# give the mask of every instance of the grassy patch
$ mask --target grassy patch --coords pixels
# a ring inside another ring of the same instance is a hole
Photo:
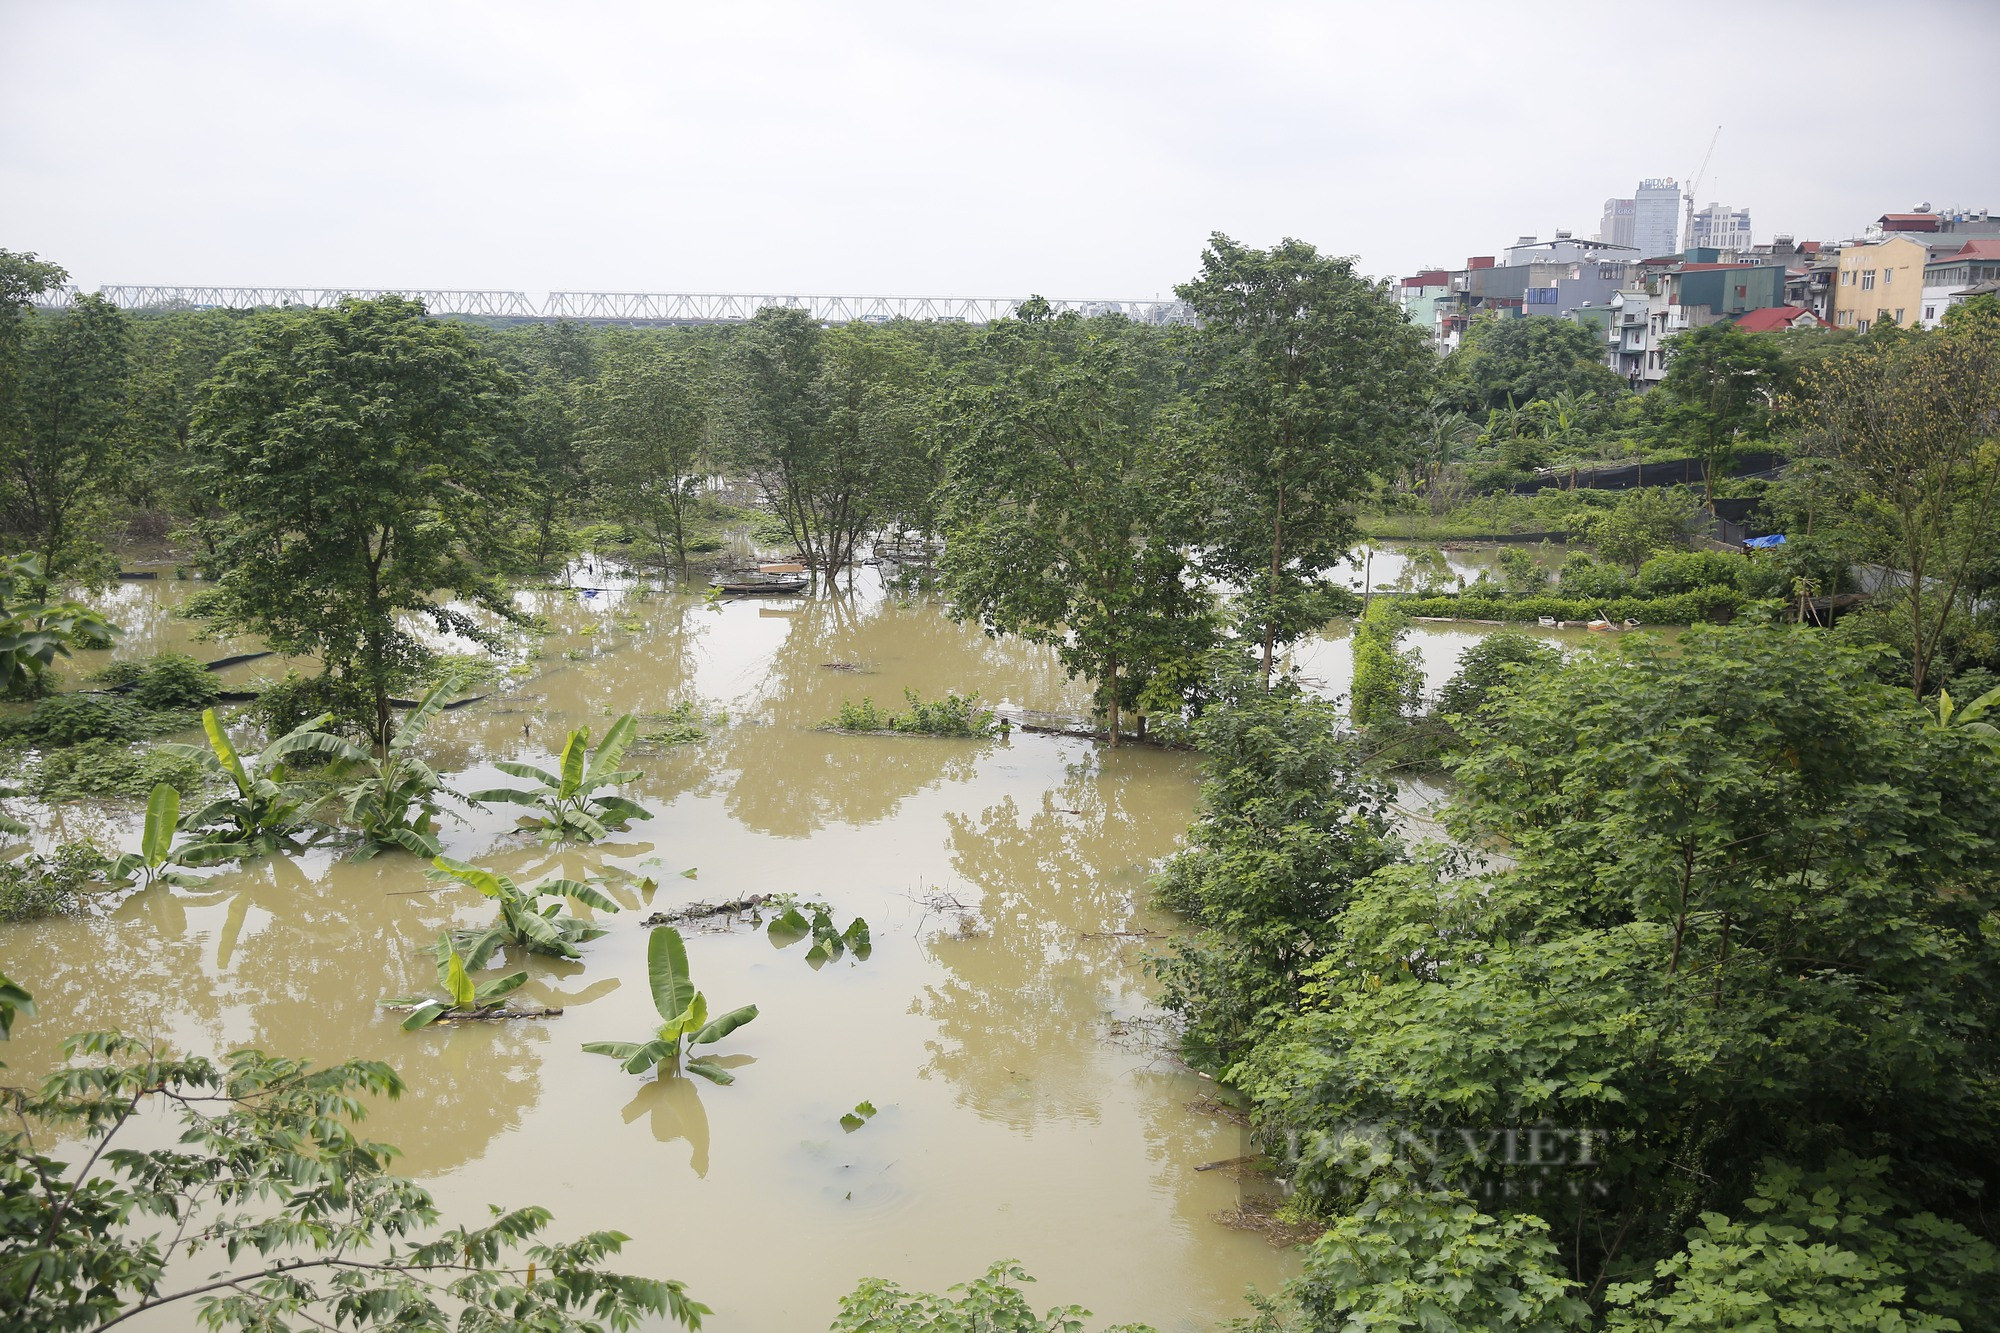
[[[1004,734],[1009,727],[993,711],[979,707],[979,694],[961,696],[949,692],[938,700],[925,701],[912,690],[904,690],[909,709],[901,713],[886,712],[866,696],[860,702],[844,701],[836,717],[826,724],[828,729],[846,732],[879,732],[982,739]]]

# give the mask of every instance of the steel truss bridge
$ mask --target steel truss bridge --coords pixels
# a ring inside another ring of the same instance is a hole
[[[761,308],[801,309],[821,323],[881,323],[902,319],[983,324],[1014,315],[1024,299],[903,296],[812,295],[769,293],[666,293],[554,291],[538,302],[521,291],[342,287],[255,287],[106,285],[97,293],[128,312],[209,309],[249,310],[287,307],[326,308],[346,298],[402,297],[423,302],[432,315],[484,318],[680,325],[749,322]],[[1192,311],[1180,301],[1104,299],[1050,299],[1047,304],[1057,312],[1074,311],[1085,316],[1116,314],[1147,324],[1192,323]],[[51,295],[45,304],[60,308],[75,298],[75,289]]]

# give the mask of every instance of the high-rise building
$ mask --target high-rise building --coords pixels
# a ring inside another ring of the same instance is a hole
[[[1682,194],[1677,181],[1672,178],[1655,178],[1641,181],[1635,194],[1634,207],[1635,211],[1632,243],[1644,258],[1652,258],[1679,253]]]
[[[1604,243],[1630,247],[1636,245],[1635,234],[1637,212],[1635,199],[1607,199],[1604,205],[1604,210],[1596,238]]]
[[[1692,247],[1710,247],[1720,250],[1738,251],[1749,249],[1752,244],[1751,221],[1748,209],[1732,209],[1712,202],[1708,207],[1694,213],[1691,233],[1687,243]]]

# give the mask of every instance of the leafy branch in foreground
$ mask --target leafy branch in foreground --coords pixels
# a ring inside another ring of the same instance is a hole
[[[1016,1261],[1005,1260],[994,1263],[982,1277],[949,1288],[947,1294],[910,1293],[886,1279],[867,1278],[842,1300],[831,1333],[936,1333],[943,1330],[978,1330],[982,1333],[1082,1333],[1089,1311],[1073,1305],[1057,1307],[1038,1317],[1017,1285],[1035,1281]],[[1153,1333],[1147,1325],[1130,1324],[1107,1327],[1103,1333]]]
[[[604,929],[559,912],[564,898],[573,899],[601,911],[617,913],[619,906],[597,889],[579,881],[555,878],[522,890],[510,877],[450,858],[437,855],[427,876],[433,879],[451,878],[470,886],[500,905],[500,920],[484,930],[460,930],[451,937],[475,969],[483,967],[496,949],[508,943],[532,952],[573,960],[581,956],[575,946],[605,934]]]
[[[10,696],[32,695],[44,689],[44,675],[58,656],[68,656],[72,647],[106,647],[121,630],[90,609],[73,602],[44,602],[38,598],[47,581],[39,558],[30,554],[0,561],[0,692]]]
[[[652,1039],[642,1043],[602,1042],[584,1043],[583,1050],[621,1060],[629,1073],[642,1074],[658,1066],[670,1074],[684,1070],[723,1085],[735,1081],[732,1073],[708,1056],[682,1060],[693,1046],[718,1042],[759,1015],[756,1005],[747,1005],[709,1020],[707,1001],[691,982],[684,941],[678,931],[669,925],[652,929],[648,949],[649,984],[656,1008],[664,1021]]]
[[[589,840],[605,837],[610,830],[627,828],[633,819],[651,819],[651,813],[627,798],[596,793],[640,777],[638,770],[616,770],[635,735],[637,725],[629,714],[614,722],[595,751],[588,754],[590,734],[587,728],[570,731],[556,773],[514,761],[495,761],[500,771],[536,784],[532,789],[492,789],[471,793],[471,800],[513,803],[539,808],[540,816],[523,816],[522,824],[543,830],[543,837],[551,842],[578,837]]]
[[[438,980],[445,997],[408,996],[381,1001],[381,1007],[412,1011],[402,1024],[405,1031],[413,1031],[445,1019],[484,1019],[509,1016],[530,1016],[525,1013],[511,1013],[499,1002],[527,982],[527,972],[517,972],[477,985],[468,974],[480,964],[467,962],[455,949],[450,936],[441,934],[436,947]]]
[[[430,1193],[385,1169],[394,1149],[356,1136],[364,1095],[398,1096],[402,1081],[383,1063],[358,1060],[325,1068],[245,1049],[221,1061],[164,1058],[148,1045],[116,1033],[85,1033],[64,1043],[72,1062],[35,1088],[0,1089],[15,1122],[0,1148],[0,1326],[65,1332],[104,1328],[142,1313],[189,1301],[212,1329],[275,1330],[294,1326],[452,1330],[532,1329],[552,1333],[631,1329],[650,1314],[697,1329],[708,1308],[688,1298],[682,1282],[623,1275],[602,1266],[629,1238],[615,1231],[596,1231],[562,1244],[540,1239],[552,1218],[542,1207],[495,1210],[484,1225],[444,1227]],[[119,1134],[155,1106],[178,1116],[183,1132],[172,1147],[121,1146]],[[90,1145],[81,1163],[51,1158],[34,1141],[41,1133]],[[199,1256],[216,1265],[213,1275],[168,1283],[168,1256],[182,1263]]]

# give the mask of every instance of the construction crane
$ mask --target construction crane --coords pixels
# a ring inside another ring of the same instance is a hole
[[[1681,245],[1683,253],[1691,243],[1693,238],[1693,219],[1696,195],[1712,157],[1722,126],[1718,123],[1698,171],[1694,177],[1686,199],[1684,224]]]

